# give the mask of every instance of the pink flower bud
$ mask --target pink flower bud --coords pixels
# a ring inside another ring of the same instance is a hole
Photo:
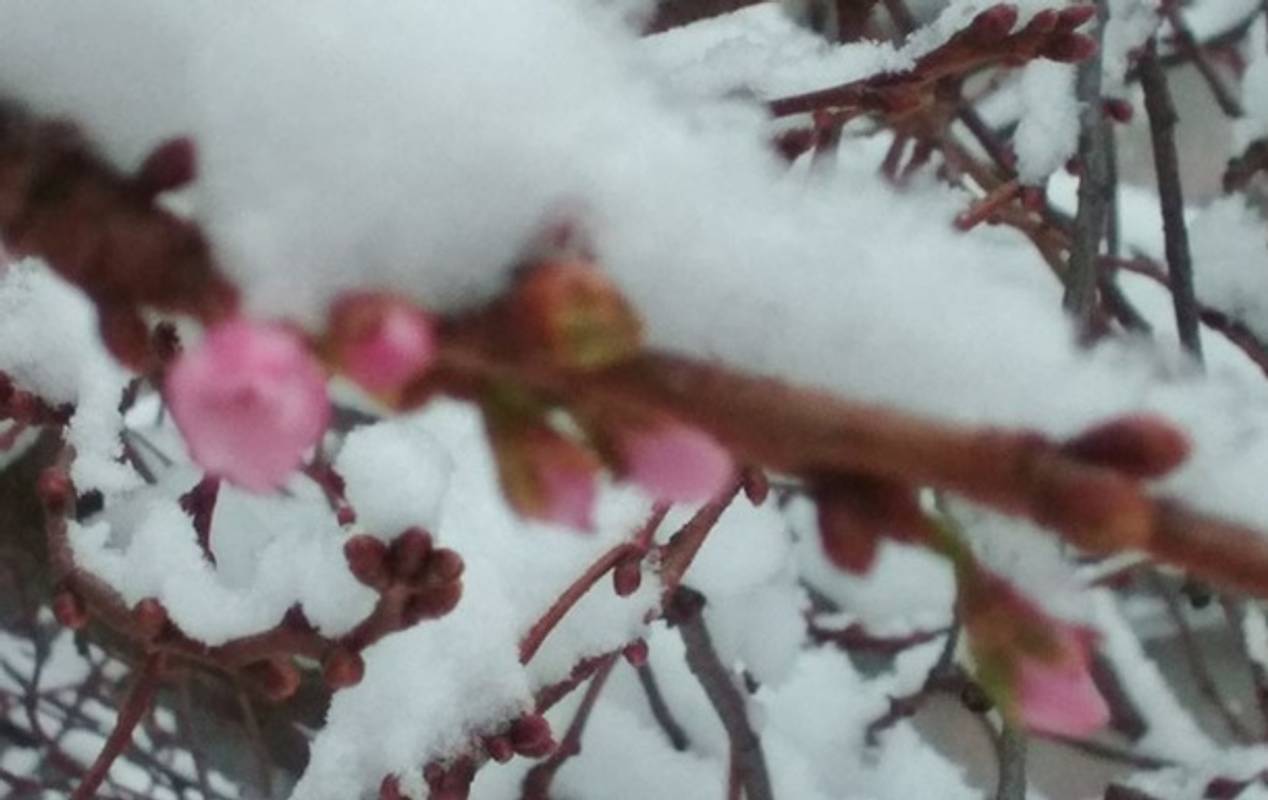
[[[587,531],[593,528],[593,516],[597,495],[596,479],[601,465],[591,453],[544,425],[530,424],[525,426],[516,425],[502,430],[494,430],[492,438],[498,461],[499,472],[504,492],[512,506],[521,514],[530,518]]]
[[[1094,634],[1088,629],[1052,617],[1002,579],[979,568],[961,573],[959,606],[984,688],[991,694],[1004,713],[1028,729],[1058,735],[1084,738],[1109,723],[1109,708],[1089,674],[1089,651]]]
[[[1061,644],[1062,658],[1052,664],[1036,658],[1023,657],[1019,664],[1016,692],[1017,715],[1027,728],[1038,732],[1082,738],[1102,729],[1109,721],[1109,708],[1093,682],[1087,667],[1087,656],[1079,630],[1058,623],[1053,632]]]
[[[632,355],[642,346],[642,323],[616,287],[594,264],[586,260],[561,260],[555,259],[536,264],[525,272],[510,295],[510,318],[522,348],[535,355],[543,355],[564,366],[583,368],[602,367]]]
[[[331,354],[338,367],[350,378],[368,391],[377,394],[394,394],[427,369],[435,358],[437,350],[435,326],[429,315],[405,301],[385,293],[357,293],[343,298],[332,308],[329,334]]]
[[[729,453],[711,436],[696,428],[673,421],[665,421],[650,427],[620,431],[613,437],[624,478],[638,485],[658,500],[670,502],[696,502],[710,499],[722,492],[735,474],[735,466]]]
[[[263,491],[278,488],[300,464],[305,452],[317,442],[328,425],[330,414],[324,375],[297,336],[280,326],[235,319],[213,328],[199,346],[184,353],[173,365],[166,380],[166,395],[175,421],[185,438],[193,460],[210,473],[250,490]]]

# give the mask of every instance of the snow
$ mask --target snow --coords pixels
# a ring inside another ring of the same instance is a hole
[[[436,439],[406,420],[381,422],[355,429],[344,438],[334,465],[337,472],[344,480],[346,498],[357,513],[358,526],[389,540],[410,527],[432,528],[436,523],[452,465],[449,457]]]
[[[1021,106],[1021,119],[1013,139],[1018,161],[1017,167],[1020,180],[1030,184],[1042,184],[1050,174],[1061,168],[1076,151],[1079,132],[1079,105],[1074,93],[1076,67],[1071,65],[1045,61],[1037,61],[1023,67],[1018,87]]]
[[[974,198],[923,173],[895,188],[874,173],[889,140],[884,134],[843,140],[835,171],[786,172],[765,145],[772,129],[758,101],[906,67],[993,3],[957,0],[903,46],[870,42],[834,47],[787,22],[770,3],[643,41],[612,21],[637,7],[594,9],[570,0],[377,3],[374,13],[334,0],[298,5],[120,0],[108,10],[0,0],[0,88],[50,113],[74,113],[120,165],[131,166],[166,135],[194,133],[202,175],[185,199],[254,313],[316,326],[331,298],[349,287],[394,289],[439,312],[462,311],[498,295],[517,256],[547,220],[569,208],[592,234],[602,264],[645,316],[653,345],[956,423],[1031,426],[1060,437],[1111,414],[1143,409],[1166,413],[1195,437],[1193,462],[1159,487],[1211,510],[1268,528],[1268,500],[1259,484],[1268,466],[1268,405],[1258,376],[1219,351],[1199,376],[1160,325],[1158,342],[1121,341],[1080,349],[1060,308],[1060,288],[1024,237],[1000,227],[958,233],[950,222]],[[418,413],[361,427],[328,443],[358,522],[344,531],[315,485],[300,476],[275,497],[220,490],[207,560],[177,497],[200,480],[151,394],[127,425],[170,458],[150,487],[118,463],[123,375],[97,345],[93,309],[44,268],[28,260],[0,275],[0,368],[49,400],[77,403],[70,431],[76,484],[106,490],[106,511],[69,527],[76,560],[132,602],[157,597],[183,632],[212,645],[269,629],[296,603],[323,634],[338,636],[366,617],[377,597],[349,575],[340,547],[352,531],[389,538],[418,525],[464,557],[464,599],[450,615],[384,638],[365,652],[365,680],[336,694],[296,799],[350,798],[432,759],[452,757],[532,705],[532,692],[565,677],[576,662],[645,637],[665,692],[694,742],[691,754],[674,753],[657,736],[623,663],[593,720],[585,754],[560,771],[559,792],[608,796],[704,796],[721,790],[728,748],[715,714],[684,664],[677,632],[652,623],[662,592],[649,566],[641,590],[622,599],[600,580],[551,634],[529,666],[518,663],[521,638],[584,569],[634,533],[651,509],[636,489],[604,483],[594,535],[518,520],[502,499],[480,416],[466,404],[436,400]],[[751,700],[780,797],[900,800],[937,788],[939,798],[975,797],[960,773],[903,721],[865,749],[866,724],[923,681],[943,642],[911,649],[878,675],[864,675],[840,652],[806,647],[807,585],[878,636],[946,626],[956,589],[946,562],[925,551],[885,542],[868,576],[841,575],[822,559],[809,502],[798,496],[786,508],[732,504],[686,578],[710,599],[704,616],[724,664],[762,684]],[[1110,595],[1082,593],[1067,554],[1043,531],[967,507],[952,507],[978,557],[1065,617],[1094,619],[1105,651],[1149,725],[1142,749],[1198,766],[1218,750],[1173,696]],[[1260,221],[1232,197],[1195,213],[1192,234],[1201,298],[1268,335],[1268,257]],[[1011,89],[1021,178],[1040,184],[1071,154],[1079,126],[1071,66],[1038,62],[1023,68]],[[1130,51],[1150,32],[1152,1],[1114,1],[1105,52],[1106,85],[1120,86]],[[1130,243],[1157,253],[1157,210],[1130,193],[1123,202]],[[520,765],[482,772],[475,796],[515,797]],[[1263,619],[1247,616],[1247,641],[1264,658]],[[695,510],[677,507],[660,529],[661,542]],[[1261,59],[1253,62],[1243,91],[1257,91]],[[1023,19],[1052,2],[1023,2]]]

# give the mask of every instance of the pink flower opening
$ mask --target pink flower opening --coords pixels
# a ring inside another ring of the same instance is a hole
[[[330,414],[325,375],[297,335],[278,325],[234,319],[214,327],[200,344],[182,354],[169,371],[166,381],[166,399],[194,461],[210,474],[252,491],[266,491],[278,488],[301,463],[305,452],[316,444],[328,425]]]
[[[1108,706],[1092,679],[1087,667],[1087,658],[1080,632],[1065,625],[1056,631],[1062,641],[1065,657],[1055,663],[1049,663],[1030,657],[1023,657],[1018,666],[1016,693],[1017,714],[1026,727],[1037,732],[1080,738],[1090,735],[1103,728],[1109,721],[1110,714]]]
[[[334,311],[334,329],[346,339],[338,344],[340,367],[351,379],[370,392],[382,394],[399,391],[405,384],[425,370],[435,358],[437,346],[434,322],[427,314],[401,300],[381,294],[352,295],[340,303]]]
[[[673,502],[696,502],[710,499],[722,492],[735,473],[735,465],[729,453],[712,437],[699,429],[676,422],[669,422],[652,427],[623,432],[618,443],[625,478],[639,486],[660,501]]]

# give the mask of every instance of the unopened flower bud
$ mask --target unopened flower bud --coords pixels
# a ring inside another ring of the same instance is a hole
[[[139,637],[145,641],[152,641],[160,637],[165,631],[170,620],[166,609],[158,599],[150,597],[142,599],[134,607],[132,612],[134,626]]]
[[[392,575],[397,581],[413,581],[420,575],[433,547],[432,539],[429,533],[421,528],[416,527],[408,529],[397,536],[390,546],[388,564]]]
[[[485,737],[482,743],[485,751],[491,759],[498,763],[507,763],[515,754],[515,750],[507,736],[501,735]]]
[[[531,758],[541,758],[554,751],[555,745],[549,723],[541,714],[527,714],[513,722],[508,732],[508,736],[513,747],[518,754]]]
[[[332,307],[326,340],[329,356],[337,368],[369,392],[390,398],[427,370],[434,361],[438,350],[434,322],[428,314],[404,300],[387,293],[362,292],[345,295]]]
[[[71,630],[79,630],[86,626],[89,619],[87,609],[81,597],[75,592],[68,588],[63,588],[54,594],[51,605],[54,617],[59,624]]]
[[[576,259],[553,259],[530,267],[513,290],[510,300],[511,320],[521,341],[529,350],[541,353],[564,366],[586,369],[600,367],[633,355],[642,347],[642,326],[637,316],[616,287],[593,263]]]
[[[1167,475],[1186,460],[1191,449],[1188,437],[1176,427],[1163,419],[1146,415],[1135,415],[1112,420],[1089,429],[1062,445],[1062,451],[1073,458],[1093,464],[1113,468],[1139,478],[1157,478]]]
[[[243,671],[244,675],[260,689],[265,698],[272,702],[282,702],[292,697],[302,681],[298,670],[290,660],[285,658],[274,658],[250,664]]]
[[[48,513],[57,516],[64,515],[70,509],[74,492],[69,476],[64,470],[54,467],[50,467],[43,470],[37,480],[36,492]]]
[[[357,653],[342,647],[336,647],[327,656],[323,664],[323,678],[326,684],[334,691],[359,684],[364,675],[365,666],[362,657]]]
[[[357,535],[346,541],[343,550],[349,569],[355,578],[363,584],[372,588],[381,589],[389,582],[389,572],[387,563],[388,547],[384,542],[374,536],[366,535]]]
[[[613,585],[615,593],[620,597],[629,597],[639,590],[642,579],[642,565],[640,559],[628,559],[617,564],[613,570]]]
[[[642,666],[647,663],[649,656],[649,646],[645,639],[640,638],[623,647],[622,655],[631,666],[638,667]]]

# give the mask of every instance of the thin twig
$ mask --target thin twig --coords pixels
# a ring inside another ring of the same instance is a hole
[[[677,626],[685,646],[688,666],[700,683],[726,730],[733,752],[733,764],[744,787],[746,800],[774,800],[760,739],[749,722],[744,695],[737,689],[730,672],[721,662],[703,620],[704,596],[686,587],[679,587],[671,599],[666,613],[670,622]]]
[[[1175,592],[1156,572],[1149,572],[1147,578],[1150,588],[1163,600],[1169,617],[1176,627],[1180,644],[1195,685],[1217,713],[1231,734],[1241,742],[1248,743],[1254,740],[1241,720],[1226,701],[1203,654],[1203,649],[1190,626]]]
[[[653,671],[649,663],[644,663],[637,668],[637,676],[647,698],[648,704],[654,718],[669,740],[672,747],[677,751],[686,751],[690,745],[687,735],[672,713],[661,692]]]
[[[594,707],[618,659],[617,654],[610,654],[591,678],[587,689],[563,738],[550,756],[530,769],[523,780],[521,800],[547,800],[550,796],[550,785],[559,768],[571,757],[580,753],[582,736]]]
[[[1026,766],[1027,742],[1025,734],[1011,725],[1004,723],[996,738],[996,746],[998,765],[998,779],[995,800],[1025,800],[1027,784]]]
[[[71,800],[91,800],[106,777],[112,765],[130,744],[135,727],[150,710],[158,687],[163,658],[161,654],[155,653],[148,655],[127,698],[119,711],[115,725],[102,750],[72,795]]]
[[[1063,305],[1076,319],[1082,335],[1086,337],[1091,333],[1093,318],[1097,305],[1098,270],[1096,261],[1105,230],[1110,190],[1106,146],[1107,132],[1102,107],[1101,83],[1102,69],[1099,49],[1095,55],[1080,64],[1077,74],[1077,95],[1081,105],[1078,151],[1082,172],[1078,192],[1078,205],[1068,266]],[[1097,0],[1097,37],[1103,39],[1108,13],[1106,0]]]
[[[1244,117],[1244,108],[1226,84],[1211,60],[1205,48],[1196,38],[1184,19],[1178,4],[1173,2],[1164,2],[1161,6],[1162,13],[1171,26],[1180,49],[1186,53],[1208,86],[1214,99],[1226,116],[1236,118]]]
[[[1165,239],[1165,247],[1178,331],[1183,346],[1196,360],[1201,361],[1202,353],[1199,329],[1199,312],[1195,293],[1192,264],[1184,213],[1184,201],[1179,172],[1175,127],[1178,119],[1168,86],[1165,71],[1158,60],[1156,40],[1151,39],[1147,44],[1139,61],[1141,81],[1150,127]]]

